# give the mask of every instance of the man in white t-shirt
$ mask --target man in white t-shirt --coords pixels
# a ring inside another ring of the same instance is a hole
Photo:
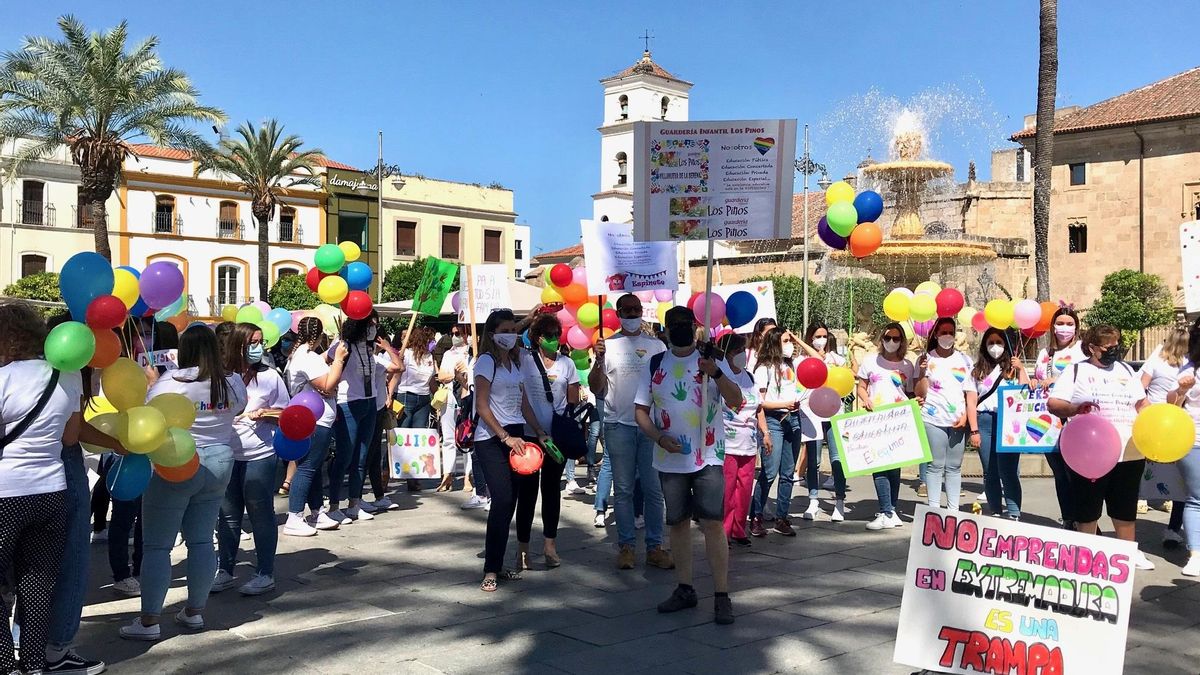
[[[671,544],[679,554],[676,559],[677,587],[670,598],[658,605],[658,612],[667,613],[695,607],[698,602],[692,579],[691,519],[697,517],[705,538],[715,591],[715,621],[719,624],[732,624],[734,617],[727,586],[728,550],[723,527],[724,503],[724,468],[718,449],[724,434],[720,397],[729,408],[737,409],[742,403],[741,390],[712,359],[703,357],[695,345],[695,316],[688,307],[676,306],[666,312],[665,325],[672,349],[653,358],[649,368],[641,376],[635,401],[637,422],[643,433],[655,443],[654,468],[659,472],[666,506],[666,523],[671,527]]]
[[[642,333],[642,303],[634,294],[625,294],[617,300],[616,309],[621,322],[621,331],[608,340],[599,340],[595,346],[596,362],[589,376],[589,388],[605,405],[603,446],[607,461],[612,463],[619,550],[617,564],[620,569],[633,569],[636,538],[633,494],[635,479],[640,485],[644,501],[646,564],[669,570],[675,566],[668,552],[662,549],[664,513],[662,490],[654,465],[654,443],[639,431],[634,413],[634,398],[642,374],[648,370],[651,358],[666,350],[662,342]]]

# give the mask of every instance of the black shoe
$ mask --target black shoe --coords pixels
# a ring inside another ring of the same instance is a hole
[[[98,675],[106,670],[106,665],[103,661],[86,659],[80,656],[72,650],[68,650],[58,661],[46,664],[44,673],[55,673],[61,675]]]
[[[740,547],[750,547],[752,544],[751,539],[747,537],[740,538],[733,538],[732,542]]]
[[[726,625],[734,623],[735,619],[733,611],[731,599],[727,596],[716,596],[714,603],[714,620],[716,624]]]
[[[669,613],[696,607],[698,603],[697,595],[694,589],[685,589],[681,587],[677,587],[669,598],[658,605],[658,613]]]

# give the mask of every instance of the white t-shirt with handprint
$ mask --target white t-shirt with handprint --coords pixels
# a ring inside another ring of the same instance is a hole
[[[935,426],[944,427],[952,427],[966,411],[965,400],[965,391],[975,391],[976,384],[971,375],[973,365],[970,359],[963,353],[956,350],[946,357],[941,357],[933,353],[929,353],[926,368],[928,387],[922,412],[924,421]]]
[[[652,421],[658,429],[676,439],[682,447],[682,453],[669,453],[660,447],[656,447],[653,463],[655,470],[668,473],[692,473],[710,465],[722,465],[723,461],[718,455],[718,444],[724,437],[723,419],[719,413],[722,403],[717,383],[709,378],[705,397],[701,396],[703,378],[698,363],[700,356],[697,350],[685,357],[678,357],[668,350],[655,370],[647,369],[643,372],[634,401],[636,405],[649,407]],[[704,405],[703,417],[701,407],[702,400]]]

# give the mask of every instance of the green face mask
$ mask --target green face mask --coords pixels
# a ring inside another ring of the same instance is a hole
[[[542,349],[553,352],[558,350],[560,342],[556,339],[549,339],[543,338],[539,340]]]

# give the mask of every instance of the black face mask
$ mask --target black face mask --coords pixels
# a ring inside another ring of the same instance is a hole
[[[1120,360],[1121,350],[1120,345],[1115,345],[1104,350],[1098,357],[1100,363],[1105,366],[1110,366]]]
[[[691,325],[682,323],[669,326],[667,330],[668,334],[668,338],[672,346],[679,348],[686,348],[692,346],[695,340],[695,335]]]

